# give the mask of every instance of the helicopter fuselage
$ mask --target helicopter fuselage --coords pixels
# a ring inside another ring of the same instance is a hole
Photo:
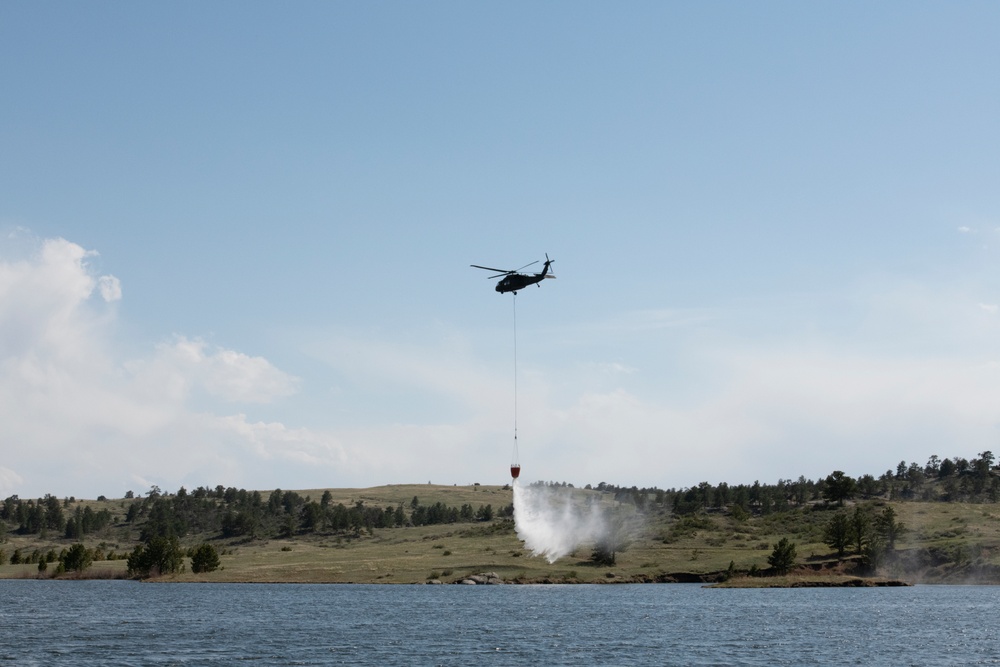
[[[514,292],[530,285],[538,283],[547,276],[540,274],[529,275],[519,274],[512,274],[505,277],[497,283],[495,290],[499,293]]]

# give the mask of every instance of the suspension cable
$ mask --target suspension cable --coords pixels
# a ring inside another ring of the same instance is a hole
[[[517,340],[516,313],[516,292],[514,292],[512,301],[513,307],[513,323],[514,345],[514,438],[514,447],[513,451],[512,464],[519,464],[519,458],[517,436]]]

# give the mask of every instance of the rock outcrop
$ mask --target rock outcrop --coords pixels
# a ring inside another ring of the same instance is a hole
[[[465,577],[455,583],[467,585],[495,585],[504,584],[504,582],[497,573],[493,572],[482,573]]]

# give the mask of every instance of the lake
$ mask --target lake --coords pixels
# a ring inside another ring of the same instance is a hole
[[[156,584],[125,581],[0,580],[0,664],[97,666],[164,665],[778,665],[955,665],[1000,664],[1000,638],[993,622],[1000,598],[1000,587],[921,586],[905,588],[767,589],[706,589],[698,585],[435,586],[425,585]]]

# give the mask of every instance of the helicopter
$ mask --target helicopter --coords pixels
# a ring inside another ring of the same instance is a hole
[[[476,265],[469,266],[495,272],[497,274],[488,278],[493,279],[504,276],[494,288],[499,293],[512,292],[516,294],[518,290],[533,284],[537,284],[547,278],[557,278],[549,272],[550,265],[555,261],[549,259],[547,253],[542,272],[531,275],[518,273],[523,269],[538,263],[537,260],[515,270],[505,270]]]

